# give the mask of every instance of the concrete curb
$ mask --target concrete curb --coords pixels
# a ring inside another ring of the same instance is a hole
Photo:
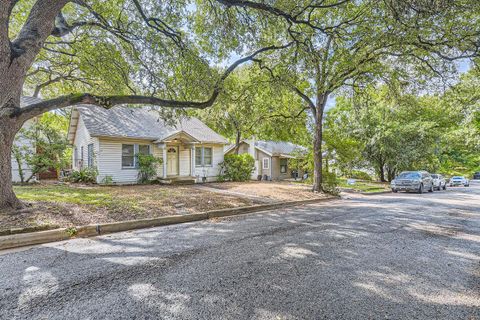
[[[300,205],[311,204],[339,199],[333,196],[326,198],[279,202],[242,207],[215,210],[199,213],[181,215],[167,216],[156,218],[135,220],[80,226],[72,228],[62,228],[45,231],[25,233],[13,234],[5,236],[0,236],[0,250],[45,243],[60,241],[78,237],[91,237],[104,234],[138,229],[155,227],[185,223],[223,217],[239,215],[273,209],[289,207]]]
[[[374,195],[383,194],[392,193],[392,191],[390,190],[386,190],[386,191],[370,192],[361,192],[362,195]]]
[[[392,191],[390,190],[381,191],[371,192],[367,192],[355,191],[355,189],[351,189],[343,188],[342,187],[341,192],[348,193],[358,194],[365,195],[374,195],[383,194],[392,193]]]

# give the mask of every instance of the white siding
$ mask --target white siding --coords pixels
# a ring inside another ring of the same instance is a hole
[[[179,149],[180,150],[179,157],[179,175],[182,176],[190,176],[191,172],[191,155],[190,146],[180,146]]]
[[[196,148],[203,147],[212,147],[212,166],[195,166],[195,175],[198,182],[202,181],[202,177],[206,176],[208,181],[213,181],[217,180],[217,178],[220,172],[220,167],[219,165],[224,159],[223,145],[210,145],[204,144],[206,145],[196,145]]]
[[[12,182],[21,182],[19,171],[19,166],[12,153],[11,161],[12,159]],[[29,140],[23,139],[17,139],[15,142],[16,145],[20,147],[25,147],[25,145],[32,154],[36,152],[35,146],[31,144]],[[32,172],[27,164],[24,161],[21,165],[25,180],[29,178]],[[25,122],[22,129],[27,129],[31,127],[36,121],[32,119]]]
[[[99,148],[98,159],[97,161],[99,174],[97,180],[100,184],[104,180],[106,176],[110,176],[112,178],[112,182],[120,184],[133,184],[138,182],[138,169],[134,168],[122,168],[122,144],[149,144],[154,156],[158,152],[154,149],[152,144],[149,141],[132,139],[125,140],[119,139],[99,138]]]
[[[80,170],[79,162],[83,159],[83,167],[86,167],[88,164],[88,144],[94,144],[94,166],[98,166],[99,144],[99,139],[95,137],[91,137],[87,129],[84,124],[82,117],[80,116],[79,120],[78,120],[76,132],[73,144],[72,161],[72,170]],[[78,162],[75,162],[75,149],[77,149],[78,158]],[[81,152],[83,146],[83,155]]]
[[[160,158],[162,159],[163,155],[163,152],[161,148],[159,148],[155,145],[153,145],[152,153],[155,157]],[[159,164],[157,168],[157,176],[159,177],[163,177],[163,164]]]

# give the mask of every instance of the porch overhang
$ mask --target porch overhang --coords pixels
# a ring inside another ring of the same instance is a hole
[[[191,135],[184,131],[178,131],[174,133],[173,133],[166,137],[154,141],[154,143],[159,144],[169,143],[176,142],[188,143],[192,144],[196,144],[200,143],[200,141]]]

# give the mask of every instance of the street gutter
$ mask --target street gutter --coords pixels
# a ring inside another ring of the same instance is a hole
[[[249,206],[214,210],[200,213],[166,216],[157,218],[133,220],[110,223],[94,224],[75,227],[61,228],[51,230],[35,232],[11,234],[4,236],[0,236],[0,250],[10,249],[20,247],[47,243],[61,241],[79,237],[92,237],[105,234],[131,230],[171,225],[231,216],[240,215],[268,210],[324,202],[339,198],[332,196],[331,197],[314,199],[279,202]]]

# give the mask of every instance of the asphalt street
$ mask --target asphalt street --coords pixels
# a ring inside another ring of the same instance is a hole
[[[0,319],[418,319],[480,319],[480,183],[472,183],[471,187],[450,188],[446,191],[422,194],[344,195],[343,199],[326,203],[258,213],[243,216],[121,233],[86,239],[77,239],[0,253]]]

